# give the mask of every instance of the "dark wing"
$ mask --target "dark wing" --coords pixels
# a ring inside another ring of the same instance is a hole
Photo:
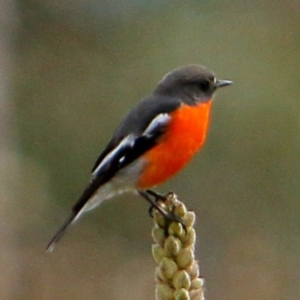
[[[142,100],[136,107],[131,110],[117,128],[113,135],[112,139],[104,150],[99,156],[94,165],[92,169],[93,173],[102,161],[120,142],[125,137],[131,134],[137,136],[141,136],[150,123],[154,120],[157,115],[164,113],[169,113],[179,107],[181,103],[179,99],[167,97],[158,97],[153,95]]]
[[[90,184],[73,208],[73,210],[80,210],[96,190],[102,185],[108,181],[121,169],[125,167],[155,145],[165,130],[169,119],[169,114],[181,105],[180,99],[165,97],[158,97],[153,95],[144,99],[133,109],[129,112],[113,134],[113,138],[97,160],[92,170],[92,180]]]
[[[161,113],[152,120],[152,121],[140,136],[136,136],[131,134],[123,138],[119,144],[104,157],[101,161],[94,169],[91,182],[73,208],[73,211],[78,212],[80,211],[89,199],[96,191],[99,187],[107,182],[119,171],[137,159],[156,144],[165,131],[171,116],[166,113]]]

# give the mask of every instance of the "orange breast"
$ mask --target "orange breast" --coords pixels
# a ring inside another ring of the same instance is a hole
[[[184,105],[171,114],[172,117],[167,131],[160,142],[152,149],[147,152],[144,156],[147,164],[137,184],[137,188],[143,189],[150,188],[163,182],[176,173],[186,165],[203,144],[205,139],[209,121],[211,104],[211,100],[205,103],[201,103],[197,106],[192,106]]]

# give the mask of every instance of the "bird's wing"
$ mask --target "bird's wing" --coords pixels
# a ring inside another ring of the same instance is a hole
[[[99,187],[106,183],[121,170],[140,157],[144,153],[154,146],[163,134],[170,119],[170,115],[166,114],[158,114],[141,135],[137,136],[130,134],[122,139],[116,147],[106,154],[98,165],[94,167],[94,170],[92,174],[92,178],[90,183],[72,209],[77,215],[83,208],[90,198],[95,194]]]
[[[156,117],[162,114],[169,114],[178,107],[179,107],[181,103],[179,99],[168,97],[159,97],[152,95],[152,96],[145,98],[134,108],[130,111],[124,119],[119,125],[113,135],[113,137],[104,150],[99,156],[94,165],[92,169],[92,174],[105,158],[110,153],[120,145],[120,144],[127,136],[132,135],[138,137],[142,136],[151,123],[153,125],[155,124]]]
[[[170,113],[181,105],[180,100],[175,98],[164,98],[153,95],[143,99],[136,107],[131,110],[117,128],[112,139],[97,160],[92,170],[92,180],[75,205],[72,210],[78,213],[89,199],[96,192],[99,187],[109,181],[120,170],[128,165],[154,146],[165,131],[170,118]]]
[[[138,158],[148,150],[154,146],[165,131],[168,124],[170,120],[170,115],[166,113],[163,113],[156,116],[146,128],[142,134],[138,136],[130,135],[126,136],[119,144],[115,149],[108,153],[94,169],[92,174],[93,178],[97,178],[99,176],[104,176],[104,173],[108,175],[107,181],[108,180],[119,171]]]

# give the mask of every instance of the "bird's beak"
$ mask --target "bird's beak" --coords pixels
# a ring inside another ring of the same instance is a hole
[[[229,80],[222,80],[218,79],[216,82],[216,87],[218,88],[227,86],[233,84],[233,82]]]

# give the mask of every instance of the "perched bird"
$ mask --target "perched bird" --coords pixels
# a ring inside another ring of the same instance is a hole
[[[213,94],[219,88],[233,84],[228,80],[221,80],[216,78],[213,72],[202,66],[196,65],[189,65],[174,70],[163,77],[151,95],[145,98],[134,108],[130,111],[117,128],[108,144],[97,160],[92,170],[91,181],[74,206],[69,217],[47,246],[47,251],[52,251],[55,245],[60,239],[69,225],[73,224],[82,214],[96,207],[103,201],[121,193],[129,191],[137,192],[147,200],[166,217],[168,216],[150,197],[158,195],[150,189],[164,182],[184,167],[201,147],[205,139],[209,122]]]

